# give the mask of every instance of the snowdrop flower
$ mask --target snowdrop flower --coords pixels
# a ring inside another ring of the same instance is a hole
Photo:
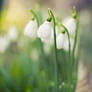
[[[12,29],[11,27],[7,35],[8,39],[12,41],[16,41],[18,37],[18,29],[17,31],[16,27],[12,27]]]
[[[75,33],[76,29],[76,24],[74,19],[72,18],[69,18],[65,19],[62,23],[68,30],[71,36],[72,35]]]
[[[41,39],[42,41],[48,44],[52,45],[54,41],[54,31],[52,27],[51,31],[51,35],[49,39]],[[56,35],[57,37],[60,33],[57,26],[56,27]]]
[[[51,37],[52,30],[50,22],[46,21],[39,27],[39,28],[37,32],[39,38],[43,41],[49,40]]]
[[[66,38],[65,39],[65,34],[62,34],[62,33],[58,35],[56,39],[57,48],[60,49],[62,49],[64,45],[64,42]]]
[[[5,37],[0,37],[0,52],[3,53],[4,53],[7,48],[8,48],[9,44],[9,40]]]
[[[31,38],[36,38],[37,36],[37,21],[35,20],[31,20],[26,26],[24,30],[24,35],[25,35]]]

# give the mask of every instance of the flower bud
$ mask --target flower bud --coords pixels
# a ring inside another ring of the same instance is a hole
[[[31,20],[26,26],[24,30],[24,35],[25,35],[31,38],[36,38],[37,36],[37,24],[36,20]]]
[[[69,18],[65,20],[61,23],[68,29],[70,35],[73,35],[75,33],[76,29],[76,23],[74,19],[73,18]]]

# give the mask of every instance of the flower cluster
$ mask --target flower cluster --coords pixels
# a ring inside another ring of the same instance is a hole
[[[61,66],[61,70],[65,70],[70,72],[61,71],[62,79],[61,86],[65,86],[66,88],[65,84],[70,83],[69,86],[70,86],[74,86],[72,88],[70,87],[70,91],[68,92],[75,92],[71,90],[75,90],[77,82],[77,72],[78,66],[78,62],[79,61],[75,62],[75,56],[77,41],[78,33],[79,19],[78,14],[76,9],[74,8],[72,15],[73,16],[65,19],[66,20],[61,21],[56,18],[51,10],[49,8],[48,11],[49,16],[43,23],[43,20],[40,24],[40,21],[37,15],[38,14],[33,11],[33,10],[31,11],[33,14],[34,19],[30,21],[27,25],[24,30],[24,34],[29,37],[32,38],[40,38],[41,42],[40,40],[40,46],[42,54],[43,61],[47,61],[45,59],[44,49],[43,51],[44,47],[43,49],[43,43],[54,44],[54,50],[55,58],[54,63],[55,67],[54,65],[55,75],[55,92],[58,92],[59,88],[58,87],[59,82],[58,84],[59,77],[58,72],[59,74],[59,68],[58,64],[61,62],[62,62]],[[61,49],[67,50],[65,51],[64,52],[68,51],[68,55],[63,54],[63,52],[60,50],[60,54],[57,53],[59,53],[59,52],[57,49]],[[62,57],[62,60],[60,59],[60,60],[58,59],[59,55],[60,55],[60,58]],[[62,87],[62,92],[64,91]],[[64,81],[67,80],[68,80],[68,82]],[[63,57],[61,54],[62,53],[63,55]],[[65,89],[69,90],[68,88]],[[60,79],[61,81],[61,76]],[[65,77],[66,75],[66,79]],[[67,58],[69,59],[66,59]]]
[[[25,35],[31,38],[37,38],[37,37],[41,39],[41,41],[47,43],[52,44],[54,39],[54,34],[53,36],[54,32],[54,31],[52,27],[51,22],[46,20],[43,24],[40,25],[40,27],[37,27],[37,23],[36,20],[31,20],[26,26],[24,30],[24,35]],[[56,41],[57,47],[58,49],[62,49],[62,48],[66,50],[68,50],[68,46],[69,48],[68,43],[68,39],[66,31],[65,33],[61,33],[63,32],[61,31],[65,29],[62,27],[59,29],[57,24],[56,29]],[[71,17],[70,17],[66,19],[62,22],[60,23],[62,24],[66,27],[70,35],[71,48],[73,45],[73,41],[74,43],[73,38],[74,33],[75,35],[76,26],[75,19]]]
[[[37,36],[37,24],[36,20],[33,20],[29,22],[26,26],[24,30],[25,30],[24,32],[24,36],[25,35],[31,38],[36,38]]]

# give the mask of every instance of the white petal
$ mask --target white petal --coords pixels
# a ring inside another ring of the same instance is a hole
[[[13,41],[17,40],[18,36],[18,29],[17,31],[16,27],[11,27],[9,30],[8,34],[7,35],[8,39],[12,41]]]
[[[37,36],[37,23],[35,19],[34,21],[30,21],[26,26],[24,30],[24,35],[25,35],[31,38],[36,38]]]
[[[37,32],[39,38],[44,39],[49,39],[51,36],[51,30],[52,32],[50,22],[45,21],[39,28]]]
[[[65,35],[63,34],[59,34],[56,39],[57,47],[59,49],[63,48],[65,39]]]
[[[47,39],[42,39],[41,37],[42,42],[46,43],[47,44],[52,45],[54,41],[55,40],[51,38]]]
[[[68,18],[66,19],[61,23],[68,29],[68,30],[71,35],[73,35],[75,33],[76,29],[76,24],[74,19],[72,18]]]
[[[3,53],[4,53],[7,48],[8,48],[9,44],[9,40],[5,37],[0,37],[0,52]]]

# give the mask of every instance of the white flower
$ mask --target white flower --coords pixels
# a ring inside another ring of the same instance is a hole
[[[71,35],[73,35],[75,33],[76,29],[76,24],[74,19],[72,18],[68,18],[66,19],[61,23],[68,29],[68,30]]]
[[[60,49],[62,49],[64,45],[64,42],[66,38],[65,39],[65,34],[59,34],[56,39],[57,48]]]
[[[18,37],[18,29],[17,31],[16,27],[12,27],[11,29],[10,27],[8,34],[7,35],[8,39],[12,41],[16,41]]]
[[[49,40],[51,37],[52,30],[50,22],[45,21],[39,28],[37,32],[38,36],[42,41]]]
[[[3,53],[4,53],[7,48],[8,48],[9,44],[9,40],[5,37],[0,37],[0,52]]]
[[[31,38],[36,38],[37,36],[37,27],[38,29],[36,20],[32,21],[32,19],[26,26],[24,30],[24,35],[25,35]]]
[[[84,61],[80,61],[78,73],[78,80],[80,81],[84,79],[85,77],[86,79],[87,73],[87,69],[83,64],[82,62]]]
[[[49,39],[42,39],[42,41],[48,44],[52,45],[54,41],[54,31],[52,27],[51,31],[51,35]],[[56,38],[60,33],[57,26],[56,27]]]

